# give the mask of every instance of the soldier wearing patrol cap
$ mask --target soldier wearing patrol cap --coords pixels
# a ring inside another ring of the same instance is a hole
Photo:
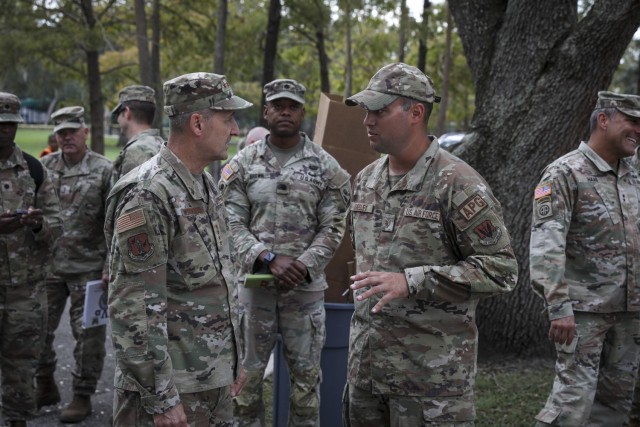
[[[231,236],[222,197],[211,177],[204,169],[211,161],[226,159],[229,139],[239,133],[234,113],[253,105],[234,94],[225,76],[203,72],[182,75],[164,83],[165,111],[170,119],[170,136],[157,155],[118,181],[110,193],[104,230],[110,249],[109,313],[116,356],[114,426],[169,425],[230,425],[232,418],[232,397],[242,385],[238,360],[240,353],[234,262],[231,251]]]
[[[328,287],[324,270],[341,241],[344,232],[346,211],[350,196],[349,176],[330,155],[300,131],[304,117],[305,87],[292,79],[277,79],[265,85],[266,104],[263,111],[270,133],[263,139],[243,149],[223,169],[220,184],[224,192],[240,268],[239,277],[258,272],[273,274],[275,280],[263,287],[252,288],[239,284],[239,299],[244,311],[242,329],[244,339],[243,366],[247,372],[245,390],[236,400],[234,415],[239,426],[264,425],[264,405],[262,399],[263,375],[278,333],[282,336],[285,356],[292,385],[289,414],[289,426],[319,426],[320,357],[325,338],[324,290]]]
[[[632,158],[640,140],[640,96],[599,92],[595,108],[591,116],[589,140],[545,168],[533,196],[533,214],[530,247],[530,273],[533,290],[544,299],[547,315],[550,321],[549,339],[554,342],[557,350],[556,375],[552,391],[545,406],[536,417],[539,426],[623,425],[630,410],[635,378],[637,374],[640,336],[640,194],[640,177],[636,160]]]
[[[112,123],[119,125],[121,132],[127,140],[125,145],[113,163],[113,171],[112,180],[113,184],[131,170],[148,160],[159,152],[160,148],[164,142],[160,135],[159,130],[151,128],[156,110],[155,91],[148,86],[135,85],[126,87],[120,91],[118,103],[111,113]]]
[[[56,353],[53,347],[54,336],[68,299],[70,300],[69,316],[73,335],[76,340],[74,351],[75,366],[73,373],[73,400],[60,414],[61,422],[79,422],[91,413],[91,396],[96,390],[97,383],[101,375],[105,353],[104,343],[106,335],[106,326],[87,328],[82,327],[86,282],[101,279],[106,287],[107,275],[102,273],[105,266],[106,248],[102,227],[106,198],[111,186],[112,163],[103,156],[90,150],[86,144],[89,131],[84,120],[84,107],[72,106],[59,109],[51,115],[60,150],[44,157],[42,161],[51,176],[60,201],[61,213],[64,223],[64,233],[56,244],[53,255],[53,275],[47,278],[48,317],[46,343],[40,359],[36,378],[38,407],[55,404],[60,401],[60,394],[54,379],[56,364]]]
[[[0,91],[0,302],[0,316],[3,320],[0,324],[0,370],[2,374],[2,415],[8,426],[26,426],[26,420],[33,418],[37,413],[35,394],[33,383],[36,365],[42,349],[46,316],[45,274],[49,267],[51,248],[54,242],[62,233],[58,199],[50,178],[38,160],[21,150],[14,141],[18,126],[23,120],[19,113],[20,101],[15,95]]]
[[[511,291],[517,283],[517,264],[500,206],[484,179],[466,163],[439,147],[437,139],[428,134],[428,120],[434,103],[439,101],[430,78],[414,67],[401,63],[385,65],[373,76],[365,90],[347,99],[346,105],[358,105],[368,111],[364,121],[371,147],[385,155],[363,169],[355,179],[351,207],[351,234],[356,256],[357,273],[352,277],[355,309],[351,322],[347,388],[344,402],[345,424],[353,427],[368,426],[473,425],[475,416],[473,384],[475,379],[477,351],[476,305],[480,298]]]

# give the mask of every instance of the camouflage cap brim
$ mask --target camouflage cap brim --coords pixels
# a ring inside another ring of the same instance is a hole
[[[305,100],[301,97],[291,92],[283,91],[284,92],[279,92],[264,99],[268,102],[278,99],[285,98],[293,100],[299,103],[304,105],[305,104]]]
[[[0,114],[0,123],[23,123],[24,121],[20,114],[15,114],[7,113],[4,113]]]
[[[230,98],[219,102],[210,108],[214,110],[236,110],[245,109],[253,106],[253,104],[240,97],[235,95]]]
[[[119,114],[122,107],[122,103],[118,103],[115,108],[111,111],[111,123],[113,124],[117,124],[117,119]]]
[[[617,107],[618,110],[623,113],[629,116],[633,117],[640,118],[640,110],[636,109],[620,107]]]
[[[66,129],[78,129],[82,127],[84,123],[78,122],[62,122],[54,127],[53,132],[55,133],[61,130]]]
[[[364,108],[371,111],[377,111],[389,105],[399,98],[397,95],[388,94],[366,89],[346,99],[344,103],[348,106],[352,106],[359,105]]]

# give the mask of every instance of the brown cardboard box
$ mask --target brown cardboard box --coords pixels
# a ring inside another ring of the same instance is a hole
[[[342,96],[322,93],[320,98],[318,112],[314,134],[314,142],[320,145],[336,159],[343,168],[349,172],[353,180],[359,171],[380,156],[370,147],[363,121],[366,114],[365,110],[359,107],[349,107],[344,104]],[[349,278],[354,272],[354,254],[351,244],[349,231],[347,230],[341,244],[325,270],[329,287],[325,293],[325,302],[342,303],[352,301],[352,293],[342,296],[343,292],[348,289],[350,282]]]

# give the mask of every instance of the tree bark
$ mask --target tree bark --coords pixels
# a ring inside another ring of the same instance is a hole
[[[345,5],[345,22],[346,44],[346,50],[345,89],[345,97],[351,96],[352,92],[352,85],[353,65],[352,50],[351,17],[351,5],[350,0],[346,0]]]
[[[329,59],[326,50],[325,43],[325,39],[324,28],[316,30],[316,47],[318,54],[320,73],[321,92],[330,93],[329,64]]]
[[[88,31],[89,39],[86,45],[85,50],[87,61],[87,78],[89,93],[89,101],[91,132],[91,149],[97,153],[104,154],[104,111],[99,61],[99,52],[96,41],[97,39],[94,34],[96,21],[91,0],[81,0],[80,4]]]
[[[277,48],[282,6],[280,0],[270,0],[268,18],[266,40],[264,54],[264,58],[262,82],[262,87],[274,79],[275,73],[275,63],[277,52]],[[260,125],[265,126],[267,125],[266,121],[261,113]],[[265,104],[265,96],[263,92],[261,99],[260,109]]]
[[[405,62],[406,36],[406,30],[408,18],[408,11],[407,9],[406,0],[401,0],[400,5],[400,11],[399,34],[399,39],[398,54],[399,62]]]
[[[598,90],[606,90],[619,61],[640,23],[640,3],[636,0],[596,0],[584,16],[578,18],[576,1],[541,0],[534,2],[523,0],[449,0],[450,8],[456,22],[476,89],[476,111],[464,144],[455,151],[485,177],[502,205],[520,267],[519,286],[511,294],[481,302],[478,313],[481,349],[485,351],[521,354],[551,353],[552,349],[547,339],[548,324],[541,299],[534,295],[530,288],[528,251],[533,190],[544,167],[556,158],[577,147],[580,139],[586,136],[589,116],[594,107]]]
[[[224,66],[224,62],[225,52],[224,52],[226,32],[226,26],[228,11],[228,0],[219,0],[217,14],[217,23],[214,58],[214,72],[217,74],[224,74],[225,67]]]
[[[147,23],[145,7],[145,0],[135,0],[135,17],[136,37],[138,52],[140,78],[141,84],[152,87],[152,65],[149,50],[149,43],[147,31]]]

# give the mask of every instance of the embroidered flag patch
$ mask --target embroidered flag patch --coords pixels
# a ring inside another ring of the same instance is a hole
[[[551,195],[552,191],[552,186],[550,182],[545,182],[536,187],[534,193],[534,199],[536,200],[541,198],[547,196]]]
[[[227,163],[222,170],[221,173],[222,178],[226,181],[228,181],[235,172],[235,171],[232,166],[228,163]]]
[[[118,218],[116,222],[116,228],[119,233],[138,227],[147,223],[142,209],[138,209],[131,212],[123,215]]]

